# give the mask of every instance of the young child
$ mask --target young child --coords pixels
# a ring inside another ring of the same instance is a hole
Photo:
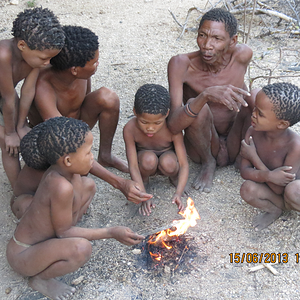
[[[138,244],[144,237],[136,234],[126,227],[94,228],[81,228],[75,226],[78,221],[87,209],[94,195],[96,187],[94,181],[84,175],[88,173],[93,162],[93,156],[91,152],[93,137],[88,125],[82,121],[71,118],[57,117],[48,120],[34,127],[21,141],[21,152],[27,165],[40,169],[45,169],[50,165],[43,177],[37,191],[34,196],[28,196],[32,202],[22,217],[7,247],[7,258],[9,263],[14,270],[24,276],[29,276],[29,286],[52,299],[65,299],[76,290],[75,289],[53,278],[75,271],[89,260],[92,250],[90,240],[113,238],[126,245]],[[23,199],[19,199],[14,203],[18,204]]]
[[[300,136],[289,128],[300,120],[300,90],[297,86],[287,83],[281,82],[268,85],[264,87],[258,93],[256,97],[255,104],[251,119],[251,125],[246,134],[245,138],[242,142],[241,154],[243,158],[241,164],[241,176],[246,180],[242,185],[240,191],[241,197],[249,204],[264,211],[264,213],[257,215],[254,219],[253,223],[255,230],[262,230],[268,226],[281,215],[284,209],[300,211],[300,200],[299,196],[300,190]]]
[[[177,187],[171,202],[177,204],[179,211],[183,210],[183,205],[181,202],[181,197],[184,191],[188,178],[188,172],[189,172],[186,152],[183,140],[183,136],[181,132],[175,135],[171,134],[167,126],[166,121],[170,108],[170,97],[168,92],[163,86],[152,84],[145,84],[138,89],[135,96],[134,108],[133,110],[135,117],[128,122],[125,126],[123,132],[126,148],[126,153],[128,161],[131,178],[142,186],[145,192],[145,185],[149,182],[149,177],[158,173],[169,177],[171,182]],[[140,213],[144,215],[149,215],[154,204],[152,198],[141,204]]]
[[[20,13],[14,21],[12,30],[13,38],[0,41],[0,106],[3,117],[0,126],[0,144],[2,152],[2,157],[3,165],[11,185],[13,186],[20,170],[18,156],[20,140],[29,130],[27,126],[26,118],[35,93],[35,86],[40,67],[43,68],[49,64],[51,58],[58,54],[64,44],[65,36],[63,31],[55,15],[49,9],[36,8],[32,9],[27,9]],[[23,79],[25,79],[21,89],[20,101],[14,86]]]

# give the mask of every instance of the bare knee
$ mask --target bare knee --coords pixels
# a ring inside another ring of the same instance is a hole
[[[240,189],[240,194],[243,200],[250,204],[253,200],[254,200],[257,189],[258,188],[256,183],[252,181],[248,180],[242,184],[242,185]]]
[[[97,99],[99,103],[103,108],[105,110],[114,111],[118,111],[119,113],[120,103],[119,98],[115,92],[105,87],[102,87],[96,91],[97,93]]]
[[[81,178],[83,179],[85,189],[90,192],[90,193],[94,195],[96,192],[96,186],[95,182],[92,178],[86,177]]]
[[[161,172],[171,174],[177,171],[178,171],[178,162],[175,153],[171,153],[174,155],[162,155],[159,159],[159,163],[158,167]]]
[[[92,248],[91,244],[87,239],[81,238],[77,238],[73,240],[73,244],[71,245],[70,246],[70,253],[69,258],[75,263],[78,267],[83,265],[88,261],[91,256],[92,252]]]
[[[300,180],[295,180],[287,185],[285,188],[284,193],[284,199],[290,208],[295,210],[300,211]]]
[[[158,159],[155,153],[149,151],[145,151],[140,155],[139,156],[139,165],[140,169],[141,169],[148,172],[151,171],[155,171],[157,168],[158,163]]]

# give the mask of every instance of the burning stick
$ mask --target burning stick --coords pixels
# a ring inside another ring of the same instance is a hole
[[[196,220],[201,218],[200,217],[195,207],[192,199],[188,197],[187,202],[187,206],[184,212],[179,212],[185,219],[173,221],[172,228],[168,228],[157,232],[151,235],[147,243],[149,248],[150,244],[156,247],[165,248],[169,250],[173,248],[168,242],[177,240],[179,236],[184,234],[190,226],[194,227],[197,223]],[[154,253],[149,251],[149,252],[153,259],[161,261],[161,256],[158,260],[157,254],[159,253]],[[185,252],[183,250],[182,256]]]

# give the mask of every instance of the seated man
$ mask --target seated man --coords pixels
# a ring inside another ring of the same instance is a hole
[[[103,87],[95,91],[91,92],[91,76],[96,72],[99,62],[98,37],[89,29],[77,26],[64,26],[63,29],[66,36],[65,45],[60,54],[51,60],[52,67],[41,72],[37,82],[35,99],[30,111],[29,116],[30,123],[34,126],[47,119],[61,115],[83,120],[92,128],[98,121],[100,132],[100,142],[98,158],[98,162],[104,166],[114,167],[124,172],[128,172],[128,167],[126,162],[112,155],[111,152],[112,143],[119,117],[119,99],[117,95],[107,88]]]
[[[202,169],[193,184],[193,188],[210,193],[216,164],[223,167],[229,163],[234,163],[239,151],[242,138],[250,124],[250,116],[254,101],[247,91],[243,76],[252,57],[252,50],[246,45],[237,43],[237,22],[234,16],[228,12],[218,8],[209,11],[202,17],[199,27],[197,41],[200,50],[190,53],[177,55],[171,58],[168,67],[168,75],[171,100],[171,108],[168,125],[173,134],[185,129],[185,143],[188,155],[195,163],[202,163]],[[243,99],[247,95],[247,102]]]

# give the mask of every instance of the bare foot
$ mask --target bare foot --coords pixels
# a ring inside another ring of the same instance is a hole
[[[129,170],[127,161],[121,160],[123,159],[118,158],[115,156],[111,155],[110,159],[105,159],[100,157],[100,154],[98,157],[98,162],[104,167],[112,167],[117,169],[125,173],[129,173]]]
[[[226,142],[226,138],[220,136],[219,140],[220,142],[220,146],[219,151],[217,157],[217,165],[221,167],[227,166],[229,161],[229,157]]]
[[[255,231],[259,231],[267,227],[277,219],[278,219],[282,212],[282,210],[280,209],[276,210],[278,211],[272,213],[266,212],[262,213],[258,215],[253,218],[253,224]]]
[[[51,299],[56,300],[62,300],[67,299],[75,292],[75,288],[72,287],[54,279],[44,280],[36,276],[31,278],[30,278],[28,283],[30,287],[48,297]]]
[[[204,164],[202,165],[201,170],[199,174],[195,179],[192,185],[192,187],[193,187],[201,192],[203,191],[210,194],[212,185],[214,173],[216,166],[216,161],[213,159],[210,163]]]

